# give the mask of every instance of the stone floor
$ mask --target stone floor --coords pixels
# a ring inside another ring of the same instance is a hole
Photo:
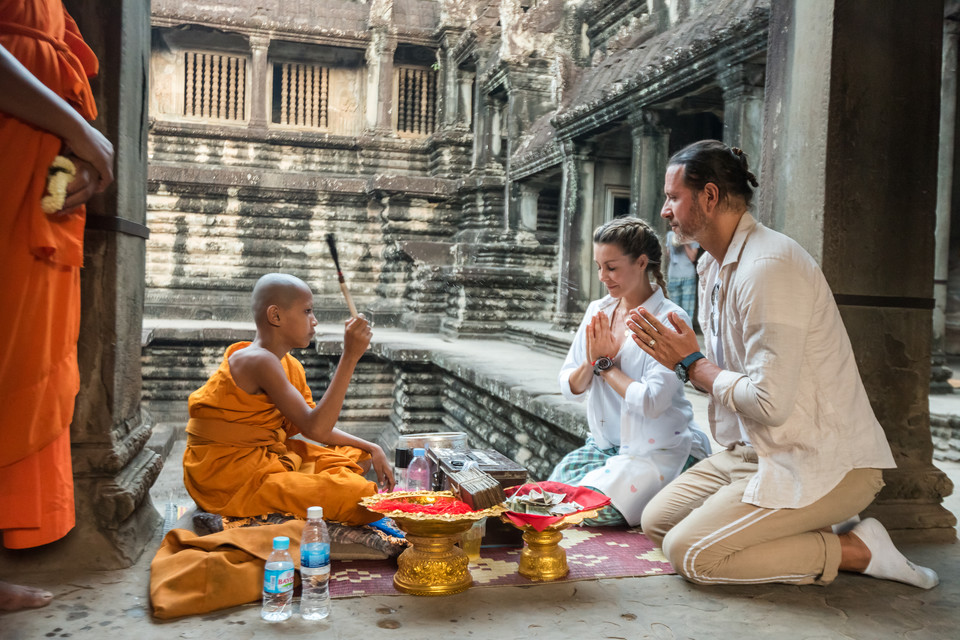
[[[2,577],[53,590],[57,599],[46,609],[0,615],[0,639],[135,637],[144,640],[155,638],[294,638],[318,636],[338,638],[559,638],[594,639],[749,638],[788,637],[798,639],[852,638],[866,640],[891,638],[952,639],[960,636],[960,545],[914,545],[903,548],[911,559],[938,570],[942,584],[930,591],[845,573],[830,587],[798,587],[781,585],[702,587],[687,583],[677,576],[613,579],[521,587],[475,588],[462,594],[436,599],[400,595],[335,600],[331,617],[322,623],[309,623],[297,618],[277,626],[261,622],[256,604],[167,623],[151,619],[148,598],[149,564],[160,540],[160,531],[137,564],[124,571],[34,573]],[[174,450],[151,495],[163,514],[168,503],[184,505],[179,447]],[[960,398],[937,398],[938,410],[960,415]],[[939,463],[956,485],[960,487],[960,463]],[[692,396],[698,420],[705,425],[705,398]],[[960,496],[954,495],[945,504],[954,514],[960,514]]]

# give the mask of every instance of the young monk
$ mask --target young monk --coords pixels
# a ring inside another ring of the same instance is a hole
[[[259,279],[253,290],[252,308],[258,331],[253,343],[239,342],[228,347],[219,369],[189,399],[188,441],[184,457],[184,482],[198,506],[212,513],[241,518],[282,512],[305,516],[308,506],[323,506],[325,519],[356,525],[377,521],[380,516],[358,505],[360,498],[376,493],[377,485],[362,476],[372,465],[381,484],[391,491],[395,483],[390,465],[381,447],[335,428],[352,372],[369,344],[372,332],[363,316],[346,321],[343,353],[327,391],[315,405],[301,364],[288,351],[309,346],[318,324],[313,312],[313,295],[306,284],[294,276],[270,273]],[[289,437],[298,433],[329,446],[325,447]]]

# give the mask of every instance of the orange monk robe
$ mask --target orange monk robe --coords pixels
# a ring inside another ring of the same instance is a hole
[[[62,148],[59,138],[0,112],[0,335],[4,345],[0,350],[0,525],[4,546],[15,549],[38,546],[62,538],[75,524],[69,433],[79,381],[77,354],[80,314],[80,274],[83,255],[84,208],[52,217],[41,211],[48,167]],[[61,0],[0,0],[0,43],[45,85],[69,102],[88,120],[97,116],[88,78],[97,72],[97,59],[82,39],[72,18],[65,12]]]
[[[189,401],[188,439],[183,462],[185,486],[197,504],[208,512],[237,517],[254,516],[277,512],[305,516],[308,506],[323,506],[325,519],[356,525],[374,521],[380,517],[357,504],[360,499],[376,493],[376,484],[365,479],[359,462],[370,458],[369,454],[354,447],[327,448],[289,437],[300,432],[283,415],[265,394],[249,394],[238,387],[231,376],[228,359],[235,351],[250,346],[248,341],[229,346],[220,366],[203,387],[191,394]],[[301,363],[288,354],[280,361],[288,379],[311,407],[315,407]]]

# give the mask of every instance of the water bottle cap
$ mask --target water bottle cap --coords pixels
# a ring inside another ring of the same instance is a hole
[[[425,455],[425,449],[423,448],[415,448],[414,451],[414,457],[424,457]]]
[[[287,550],[289,547],[289,538],[285,536],[278,536],[273,539],[273,548],[276,550]]]
[[[323,519],[323,508],[319,506],[313,506],[308,508],[307,513],[307,518],[312,520],[315,519]]]

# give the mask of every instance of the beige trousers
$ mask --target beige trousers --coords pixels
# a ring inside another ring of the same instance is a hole
[[[641,526],[646,535],[660,546],[676,571],[688,580],[702,584],[741,584],[778,582],[796,584],[830,584],[837,575],[841,554],[838,536],[829,532],[829,527],[859,513],[870,504],[883,486],[882,473],[879,469],[856,469],[849,472],[834,489],[813,504],[797,509],[763,508],[741,501],[747,484],[757,470],[757,454],[751,446],[737,445],[733,450],[723,451],[700,462],[677,478],[654,497],[643,512]]]

